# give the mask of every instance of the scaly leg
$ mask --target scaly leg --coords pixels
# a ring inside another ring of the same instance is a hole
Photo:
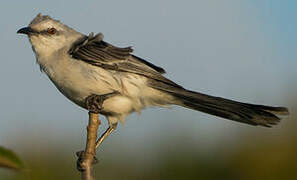
[[[97,95],[93,94],[86,98],[86,103],[87,109],[91,112],[96,113],[100,113],[100,112],[102,109],[102,105],[104,101],[105,100],[111,97],[115,96],[119,94],[120,93],[116,91],[111,93],[101,95]],[[100,147],[99,146],[103,141],[106,138],[116,129],[117,125],[117,123],[113,124],[110,124],[109,127],[101,136],[96,142],[96,148]]]
[[[101,122],[98,118],[98,115],[102,109],[102,105],[104,101],[110,97],[114,96],[119,94],[119,92],[114,92],[102,95],[91,95],[87,97],[85,101],[87,109],[89,110],[89,123],[87,129],[87,144],[85,150],[86,151],[80,151],[75,154],[78,156],[77,165],[77,169],[82,172],[82,178],[84,179],[88,177],[89,180],[89,178],[93,179],[92,175],[91,174],[92,164],[96,163],[97,161],[96,156],[95,158],[96,150],[96,149],[109,134],[116,128],[116,123],[115,125],[111,125],[98,140],[96,140],[98,131],[98,128]]]
[[[95,148],[97,148],[101,145],[105,138],[106,138],[116,129],[117,125],[117,123],[113,124],[110,124],[109,128],[106,130],[96,142],[96,144]]]

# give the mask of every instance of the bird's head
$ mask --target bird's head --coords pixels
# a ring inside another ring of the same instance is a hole
[[[28,35],[30,41],[33,47],[35,52],[40,55],[46,55],[53,52],[64,48],[65,49],[69,48],[77,39],[83,36],[82,34],[65,25],[58,21],[53,19],[49,16],[45,16],[40,14],[38,14],[30,23],[28,27],[25,27],[18,30],[17,33],[24,34]]]

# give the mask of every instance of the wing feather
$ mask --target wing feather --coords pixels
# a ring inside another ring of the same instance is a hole
[[[94,36],[92,32],[89,36],[85,36],[74,43],[72,47],[70,48],[69,53],[73,58],[84,61],[84,62],[107,69],[123,72],[127,72],[136,74],[141,75],[154,80],[160,81],[164,83],[169,84],[176,87],[182,87],[169,80],[162,75],[162,73],[166,73],[164,69],[153,64],[145,60],[131,54],[134,50],[130,47],[121,48],[116,47],[104,41],[103,40],[103,35],[100,33]]]

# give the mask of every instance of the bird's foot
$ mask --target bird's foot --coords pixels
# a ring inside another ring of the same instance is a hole
[[[89,96],[86,99],[86,106],[87,108],[90,112],[98,114],[102,109],[103,99],[102,100],[101,96],[93,94]]]
[[[101,112],[102,110],[102,105],[105,100],[109,98],[119,94],[119,92],[115,91],[114,92],[106,94],[100,95],[93,94],[87,97],[85,101],[86,101],[86,106],[89,111],[93,113],[97,113],[97,114]]]

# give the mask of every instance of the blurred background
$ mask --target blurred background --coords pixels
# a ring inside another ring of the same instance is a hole
[[[297,137],[296,133],[297,121],[297,69],[297,33],[297,1],[265,0],[224,0],[190,0],[184,1],[170,0],[81,1],[41,1],[33,0],[21,1],[11,0],[1,2],[0,13],[0,58],[1,62],[0,71],[1,92],[0,97],[0,144],[17,152],[27,166],[23,172],[16,172],[0,169],[0,180],[81,179],[75,167],[75,152],[84,149],[88,119],[87,112],[73,104],[62,95],[39,69],[26,36],[15,34],[18,29],[27,25],[39,12],[49,15],[86,34],[90,32],[103,32],[106,41],[118,46],[134,46],[134,54],[167,69],[167,77],[190,89],[217,96],[225,97],[244,102],[289,107],[291,115],[283,120],[279,125],[272,128],[254,127],[230,121],[179,107],[168,109],[155,108],[144,110],[140,118],[135,114],[128,117],[126,123],[122,125],[106,140],[98,151],[97,156],[100,162],[96,166],[96,176],[100,179],[211,179],[247,180],[254,179],[297,179]],[[102,123],[100,133],[106,128],[106,120],[101,116]]]

